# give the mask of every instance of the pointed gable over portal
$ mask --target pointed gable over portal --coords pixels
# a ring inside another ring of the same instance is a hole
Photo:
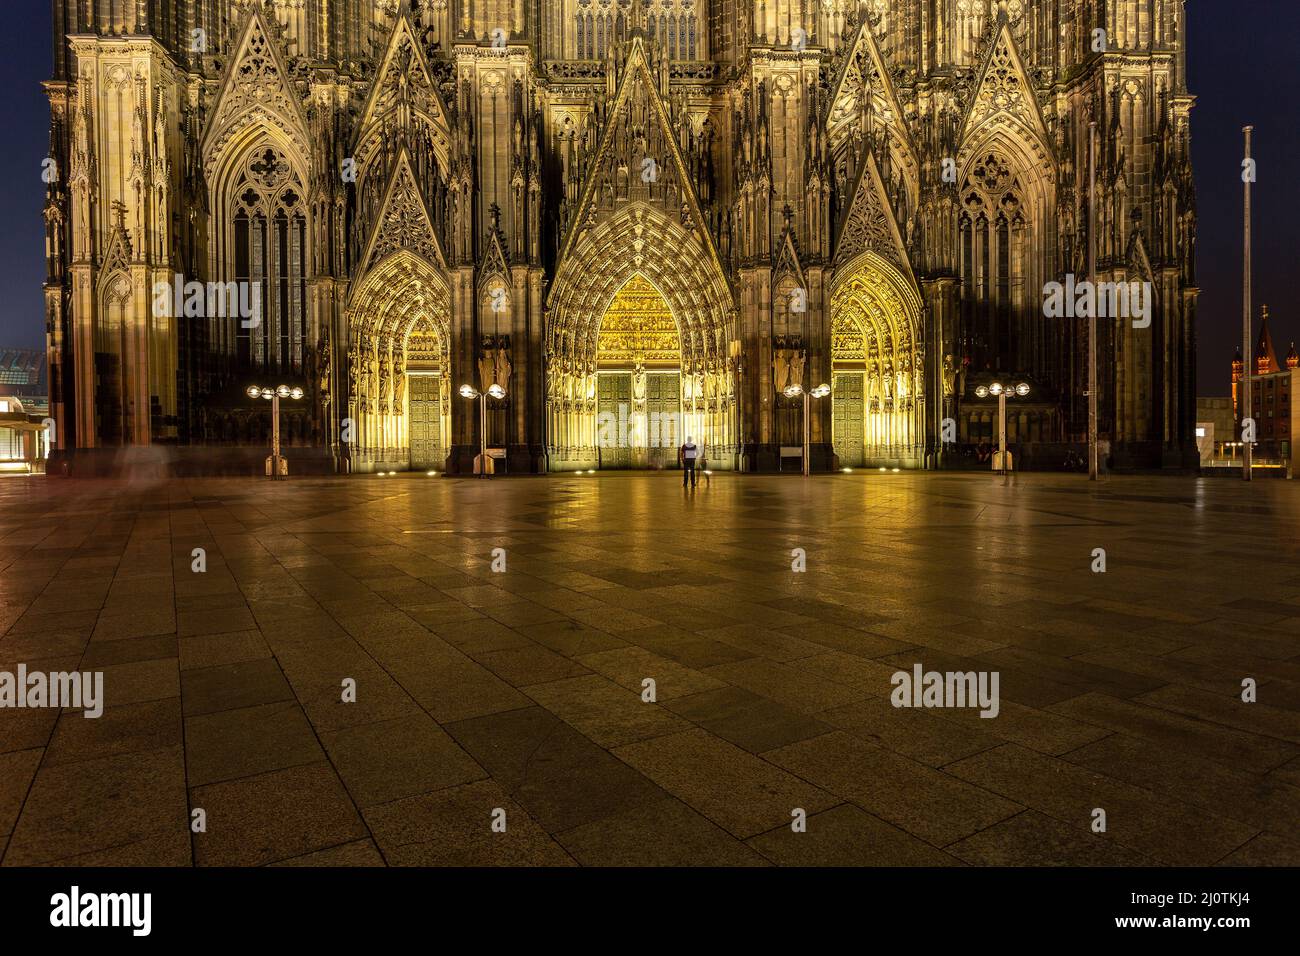
[[[408,131],[418,124],[429,133],[439,165],[445,170],[449,165],[451,126],[449,113],[408,13],[404,10],[398,16],[362,112],[358,140],[358,161],[364,167],[369,161],[369,154],[377,139],[372,135],[387,122]]]
[[[299,98],[290,81],[286,67],[275,40],[275,34],[264,18],[260,6],[252,5],[239,41],[230,60],[204,136],[203,147],[205,171],[211,180],[233,143],[239,142],[248,130],[258,127],[268,127],[278,133],[295,152],[297,161],[304,163],[310,154],[307,125]]]
[[[417,184],[408,149],[403,145],[400,151],[385,191],[375,229],[361,259],[362,268],[358,274],[363,275],[393,253],[405,250],[414,253],[445,273],[447,262],[428,210]]]
[[[901,232],[890,209],[887,197],[874,156],[869,150],[863,156],[847,213],[838,231],[834,248],[834,263],[840,267],[864,252],[873,252],[892,264],[914,283],[914,277]]]
[[[719,270],[723,270],[710,229],[700,207],[691,176],[679,148],[671,118],[661,96],[640,35],[630,41],[623,71],[597,150],[587,166],[588,173],[563,246],[562,263],[580,236],[608,215],[634,201],[645,201],[660,207],[664,213],[680,222],[685,229],[695,232]]]

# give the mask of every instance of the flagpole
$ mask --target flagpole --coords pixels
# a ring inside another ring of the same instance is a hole
[[[1093,308],[1089,312],[1088,351],[1088,419],[1089,481],[1098,481],[1098,408],[1097,385],[1097,323],[1096,314],[1099,303],[1094,296]],[[1089,127],[1088,260],[1088,269],[1091,288],[1096,289],[1096,150],[1097,122],[1093,120]]]
[[[1251,271],[1251,180],[1254,176],[1244,173],[1243,274],[1243,333],[1241,394],[1239,410],[1242,427],[1243,459],[1243,480],[1252,481],[1253,443],[1245,440],[1245,422],[1252,417],[1251,368],[1253,362],[1251,306],[1252,294]],[[1243,169],[1248,170],[1251,151],[1252,126],[1245,126],[1243,130],[1245,141],[1245,158]]]

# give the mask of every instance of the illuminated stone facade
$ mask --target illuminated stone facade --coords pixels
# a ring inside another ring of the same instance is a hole
[[[1083,440],[1086,424],[1084,321],[1043,317],[1043,284],[1086,271],[1088,122],[1099,123],[1098,278],[1152,283],[1157,303],[1150,327],[1100,321],[1101,428],[1119,463],[1194,463],[1194,212],[1181,0],[196,0],[54,0],[56,43],[47,216],[47,309],[52,405],[63,458],[102,462],[132,450],[209,463],[263,443],[269,408],[244,396],[248,384],[303,386],[306,399],[285,405],[285,435],[294,469],[355,472],[433,467],[463,473],[485,436],[513,472],[672,465],[673,457],[608,444],[599,423],[613,409],[674,411],[717,468],[772,469],[803,437],[802,397],[783,394],[790,385],[833,387],[810,411],[813,466],[943,467],[992,434],[994,404],[974,397],[978,382],[1014,375],[1034,388],[1013,410],[1010,437],[1030,451]],[[504,385],[485,416],[458,389]],[[210,290],[187,309],[186,283]]]

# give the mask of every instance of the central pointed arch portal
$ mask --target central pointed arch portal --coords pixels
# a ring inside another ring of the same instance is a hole
[[[559,269],[548,303],[547,338],[546,424],[549,468],[553,471],[638,467],[676,467],[676,446],[688,435],[703,447],[711,468],[734,468],[736,452],[735,386],[730,358],[735,327],[733,297],[715,257],[696,232],[683,227],[648,204],[632,203],[576,237]]]

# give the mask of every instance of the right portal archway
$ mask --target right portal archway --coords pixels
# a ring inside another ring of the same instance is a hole
[[[912,281],[887,260],[872,252],[864,252],[837,270],[831,288],[832,366],[832,420],[834,449],[842,467],[877,466],[922,467],[924,462],[926,397],[922,329],[922,300]]]

